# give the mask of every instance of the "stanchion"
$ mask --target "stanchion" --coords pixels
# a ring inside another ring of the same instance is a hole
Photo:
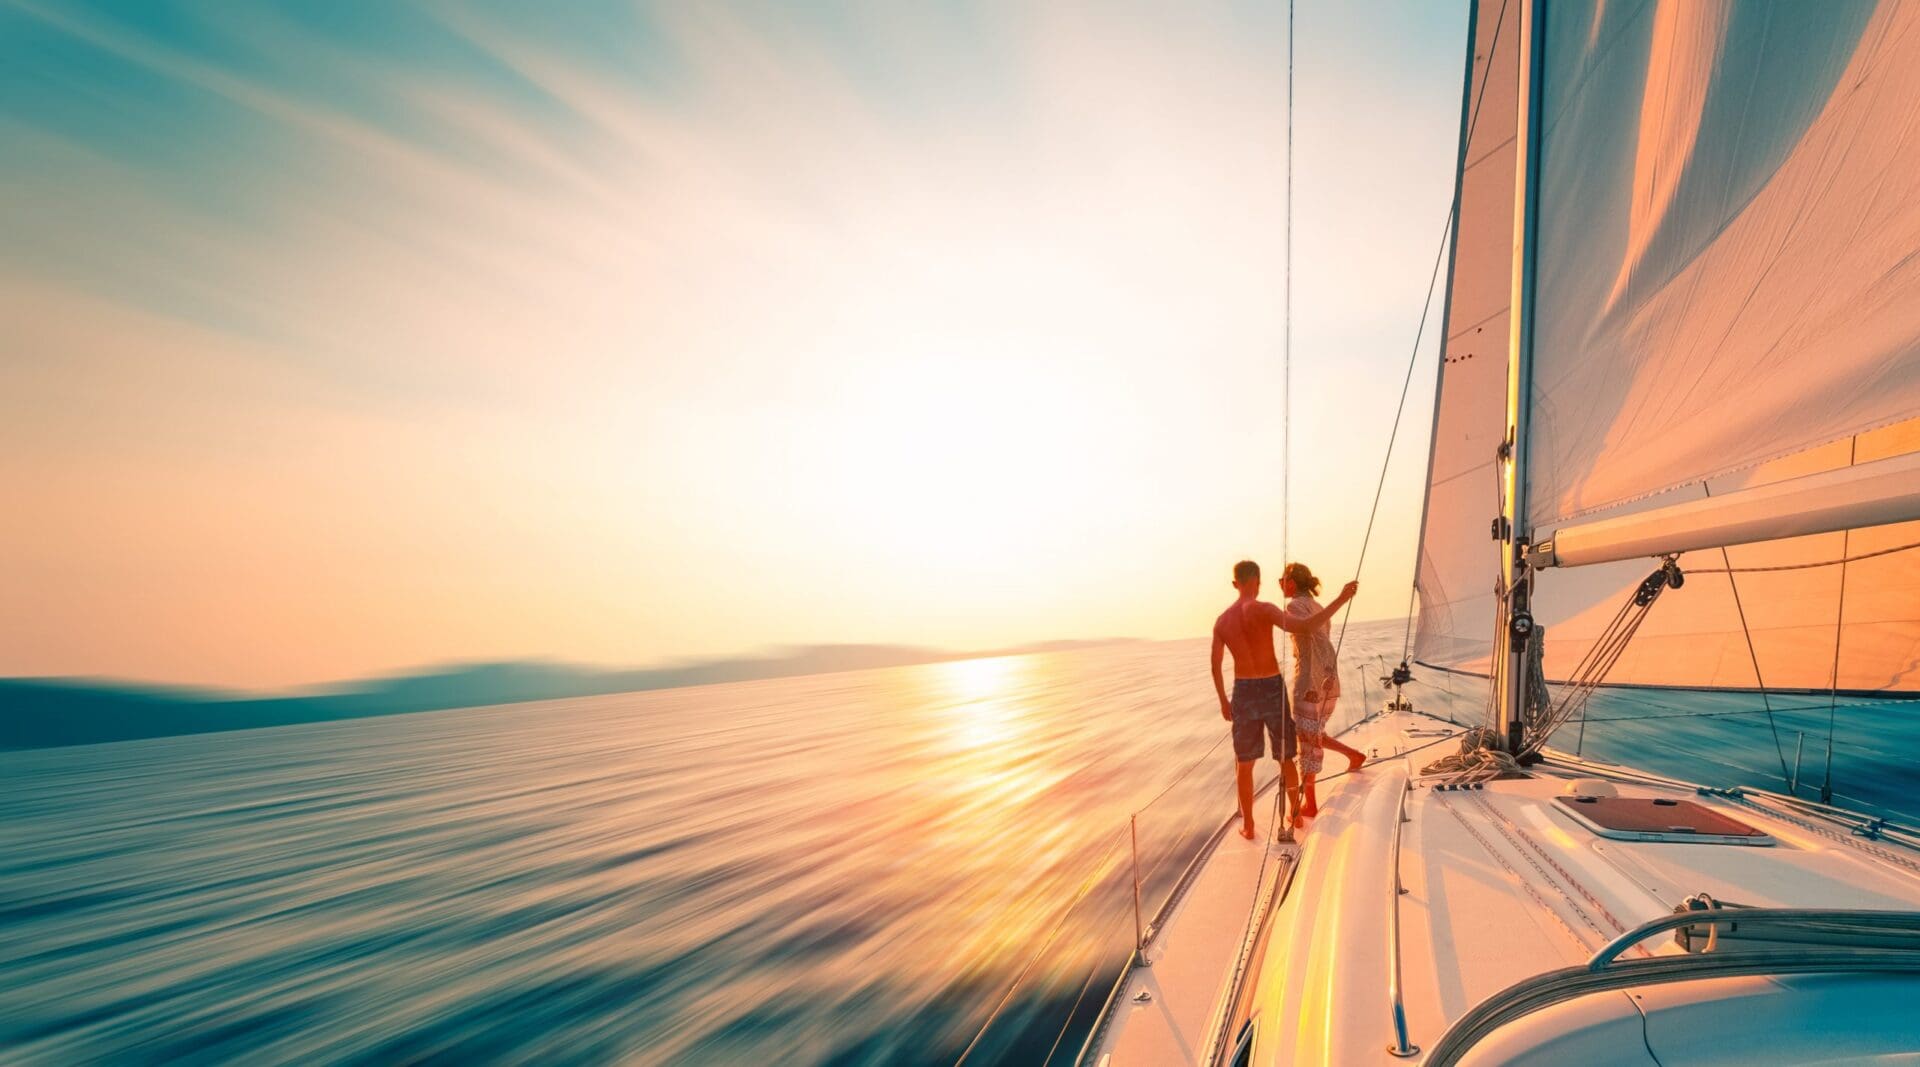
[[[1133,900],[1136,937],[1136,963],[1140,966],[1150,966],[1151,962],[1146,953],[1146,942],[1141,912],[1141,884],[1139,872],[1137,838],[1137,814],[1129,816],[1132,860]]]

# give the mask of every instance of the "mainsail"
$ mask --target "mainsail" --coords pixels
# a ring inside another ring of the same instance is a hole
[[[1920,3],[1797,4],[1664,0],[1644,4],[1556,3],[1537,12],[1539,132],[1525,517],[1537,541],[1571,529],[1656,555],[1678,551],[1688,584],[1660,601],[1606,681],[1674,686],[1877,691],[1920,689],[1920,550],[1885,552],[1919,541],[1920,499],[1899,477],[1920,445],[1920,107]],[[1487,528],[1497,510],[1493,453],[1502,435],[1503,368],[1481,380],[1460,369],[1482,277],[1512,266],[1513,228],[1490,209],[1477,230],[1465,205],[1499,183],[1468,168],[1462,172],[1462,205],[1419,577],[1422,613],[1418,657],[1429,664],[1486,672],[1492,643],[1498,549]],[[1547,631],[1546,674],[1564,679],[1656,560],[1632,559],[1538,573],[1531,607]],[[1476,493],[1455,493],[1446,477],[1473,465]],[[1511,211],[1517,162],[1507,154],[1504,194]]]

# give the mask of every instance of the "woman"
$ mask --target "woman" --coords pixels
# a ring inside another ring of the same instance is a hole
[[[1294,822],[1317,813],[1314,781],[1322,766],[1326,747],[1347,755],[1350,771],[1359,769],[1365,759],[1364,754],[1324,734],[1340,693],[1338,664],[1327,621],[1309,630],[1291,633],[1295,654],[1295,673],[1292,693],[1304,802]],[[1284,567],[1281,580],[1282,592],[1287,598],[1286,614],[1306,620],[1321,613],[1323,607],[1313,598],[1320,590],[1320,582],[1303,563],[1293,562]]]

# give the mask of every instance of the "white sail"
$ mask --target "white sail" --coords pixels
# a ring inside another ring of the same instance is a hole
[[[1920,523],[1883,524],[1915,515],[1913,485],[1864,475],[1920,445],[1907,420],[1920,413],[1920,18],[1915,3],[1750,4],[1670,0],[1645,6],[1554,4],[1547,15],[1531,430],[1528,453],[1529,516],[1535,538],[1639,530],[1630,547],[1644,554],[1678,551],[1693,580],[1661,601],[1608,679],[1612,683],[1754,688],[1892,690],[1920,689],[1920,553],[1888,554],[1841,566],[1715,574],[1722,568],[1798,568],[1920,541]],[[1547,675],[1565,677],[1651,564],[1640,559],[1582,572],[1543,571],[1533,608],[1547,628]],[[1833,531],[1720,549],[1699,547],[1805,530]],[[1773,496],[1772,526],[1754,505]]]
[[[1920,691],[1920,550],[1887,552],[1920,542],[1920,521],[1892,524],[1682,553],[1678,562],[1689,575],[1683,588],[1663,594],[1607,680],[1612,683],[1724,688],[1871,691]],[[1595,566],[1541,571],[1535,613],[1545,625],[1548,677],[1565,679],[1639,581],[1656,565],[1650,559],[1634,559]],[[1920,420],[1911,420],[1682,490],[1689,500],[1736,497],[1759,487],[1789,487],[1817,480],[1825,473],[1909,466],[1920,449]],[[1630,513],[1680,494],[1665,495],[1617,510]],[[1850,558],[1846,566],[1805,566]],[[1744,573],[1716,573],[1730,566]]]
[[[1444,324],[1445,335],[1416,578],[1419,609],[1415,657],[1425,663],[1446,666],[1484,664],[1490,648],[1494,611],[1493,580],[1499,568],[1499,547],[1489,536],[1489,522],[1498,514],[1496,450],[1502,438],[1507,388],[1508,313],[1512,275],[1519,28],[1518,4],[1484,3],[1477,6],[1469,68],[1458,206]]]
[[[1557,4],[1547,7],[1543,86],[1545,117],[1539,167],[1531,431],[1528,438],[1528,517],[1534,531],[1807,450],[1920,413],[1920,64],[1920,5],[1894,2],[1740,3],[1733,0],[1662,0],[1649,4]]]
[[[1689,582],[1662,599],[1606,680],[1647,685],[1878,691],[1920,689],[1920,552],[1872,554],[1920,540],[1911,487],[1871,477],[1871,467],[1919,450],[1920,312],[1920,56],[1920,3],[1748,4],[1694,0],[1633,5],[1558,2],[1545,9],[1530,432],[1526,472],[1532,537],[1545,541],[1559,531],[1618,539],[1579,562],[1678,551]],[[1497,510],[1492,452],[1501,437],[1504,361],[1477,380],[1451,361],[1482,281],[1511,266],[1512,227],[1492,208],[1462,227],[1449,299],[1450,326],[1419,572],[1422,662],[1485,672],[1491,647],[1497,552],[1487,529]],[[1634,558],[1538,574],[1532,613],[1547,627],[1547,676],[1565,679],[1654,562]],[[1812,513],[1770,523],[1755,517],[1755,499],[1787,500],[1794,487],[1828,487]],[[1461,197],[1497,187],[1512,210],[1512,152],[1504,184],[1467,172]],[[1454,492],[1448,477],[1471,469],[1472,492]],[[1812,565],[1867,555],[1843,567]],[[1856,488],[1835,501],[1833,484]]]

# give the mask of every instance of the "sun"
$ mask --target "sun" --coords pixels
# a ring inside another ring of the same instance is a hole
[[[1017,657],[995,657],[953,661],[941,665],[943,681],[951,694],[959,701],[971,703],[995,700],[1006,695],[1018,671]]]

